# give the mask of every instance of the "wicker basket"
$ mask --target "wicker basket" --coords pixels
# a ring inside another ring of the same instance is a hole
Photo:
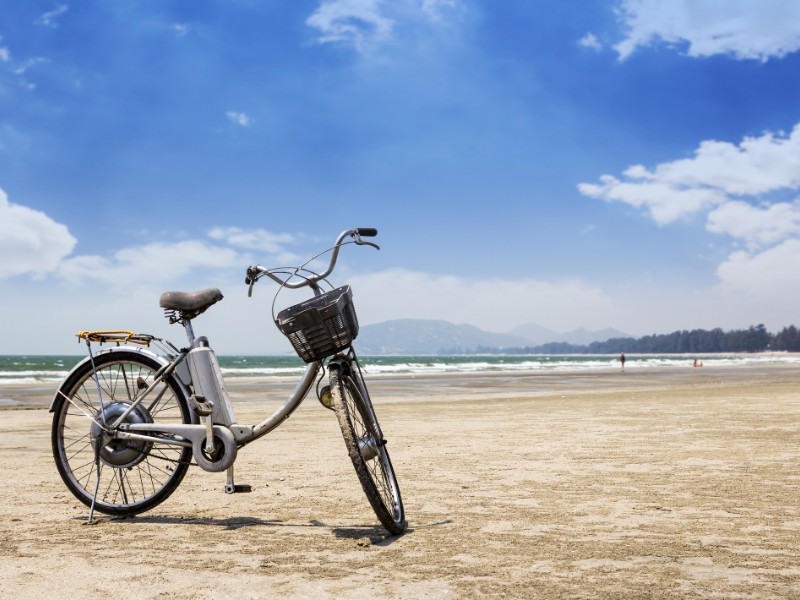
[[[332,355],[350,346],[357,336],[359,327],[352,299],[350,285],[335,289],[309,300],[282,310],[276,318],[276,324],[280,331],[288,337],[299,357],[307,363],[311,363]]]

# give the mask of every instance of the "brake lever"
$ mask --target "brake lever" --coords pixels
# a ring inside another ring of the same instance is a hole
[[[245,282],[248,286],[248,297],[252,297],[252,293],[254,285],[258,278],[258,272],[252,267],[248,267],[245,278]]]
[[[367,245],[372,247],[380,251],[380,246],[372,242],[367,241],[363,240],[359,234],[354,232],[352,236],[356,245]]]

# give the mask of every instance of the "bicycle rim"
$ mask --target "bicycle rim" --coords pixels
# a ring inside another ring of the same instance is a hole
[[[357,384],[357,380],[350,373],[341,373],[334,367],[331,371],[331,387],[335,409],[349,454],[364,491],[377,516],[385,528],[392,534],[399,534],[407,527],[401,495],[392,464],[372,406],[365,389]]]
[[[191,456],[191,449],[162,442],[137,440],[115,440],[99,438],[104,409],[107,422],[124,413],[139,390],[153,385],[154,374],[160,366],[156,362],[136,353],[118,352],[96,358],[97,380],[90,364],[72,374],[60,389],[62,395],[56,404],[52,432],[53,455],[60,475],[73,495],[90,507],[97,491],[95,509],[106,514],[119,515],[133,515],[150,509],[162,502],[175,490],[185,475]],[[126,418],[126,422],[149,423],[190,423],[190,415],[187,403],[176,383],[169,379],[152,390],[144,402]]]

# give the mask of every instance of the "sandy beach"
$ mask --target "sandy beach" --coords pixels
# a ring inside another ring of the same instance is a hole
[[[371,390],[401,485],[409,526],[407,534],[388,538],[372,513],[349,462],[335,418],[311,397],[281,429],[240,451],[236,466],[237,482],[254,486],[250,494],[225,495],[225,476],[192,469],[176,493],[153,511],[127,520],[101,516],[94,525],[87,525],[88,510],[68,493],[55,470],[50,449],[50,415],[45,408],[52,390],[20,386],[0,391],[0,397],[20,402],[1,412],[0,590],[12,598],[88,597],[181,598],[696,598],[800,598],[800,373],[794,367],[768,366],[730,368],[619,370],[580,374],[403,378],[371,380]],[[258,381],[230,385],[240,423],[258,423],[273,409],[288,383],[267,384],[272,400],[258,400]]]

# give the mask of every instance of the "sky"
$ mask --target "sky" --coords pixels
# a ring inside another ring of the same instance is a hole
[[[344,247],[332,283],[351,283],[361,325],[395,319],[444,319],[502,333],[531,322],[557,331],[611,328],[636,336],[694,328],[731,330],[762,324],[774,333],[800,319],[800,4],[792,0],[336,0],[82,0],[0,0],[0,354],[81,354],[78,330],[126,329],[183,342],[183,331],[164,320],[158,301],[161,292],[219,287],[226,297],[193,324],[220,354],[290,352],[271,320],[275,285],[263,280],[248,299],[243,275],[248,264],[296,265],[329,246],[342,230],[375,226],[381,248]],[[278,309],[301,299],[283,291],[274,304]]]

